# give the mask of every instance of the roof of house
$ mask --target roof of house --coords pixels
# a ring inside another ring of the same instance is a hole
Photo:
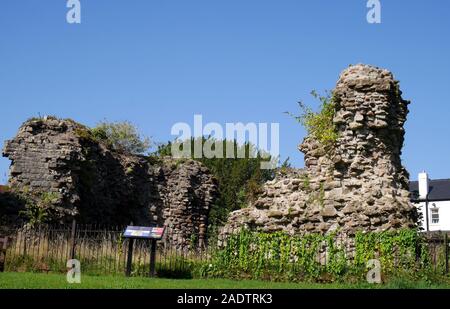
[[[0,185],[0,193],[3,193],[8,191],[8,187],[3,185]]]
[[[437,201],[450,200],[450,179],[439,179],[435,180],[429,180],[429,188],[428,201]],[[419,200],[418,185],[418,181],[410,181],[410,191],[412,195],[412,200]]]

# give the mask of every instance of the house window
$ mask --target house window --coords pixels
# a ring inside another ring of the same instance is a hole
[[[431,223],[434,224],[439,224],[439,208],[433,207],[435,208],[431,208]]]

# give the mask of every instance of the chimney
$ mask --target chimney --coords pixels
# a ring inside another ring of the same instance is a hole
[[[419,197],[421,199],[426,199],[428,194],[429,186],[429,182],[428,175],[426,172],[422,172],[418,174],[418,179]]]

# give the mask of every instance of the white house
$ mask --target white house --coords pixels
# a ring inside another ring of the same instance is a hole
[[[418,181],[414,181],[410,182],[410,189],[412,202],[417,206],[419,211],[422,215],[421,224],[424,231],[450,231],[450,179],[446,179],[430,180],[426,171],[418,174]]]

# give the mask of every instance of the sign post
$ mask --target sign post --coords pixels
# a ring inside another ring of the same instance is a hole
[[[128,254],[127,259],[126,272],[125,274],[127,277],[131,275],[132,265],[132,257],[134,241],[136,239],[145,239],[151,240],[150,255],[150,265],[149,276],[153,278],[156,274],[155,267],[156,254],[157,240],[161,240],[164,234],[165,228],[163,227],[150,227],[132,226],[128,226],[123,234],[124,238],[128,238],[129,240]]]
[[[150,271],[149,276],[151,277],[155,277],[156,273],[155,269],[156,251],[156,239],[152,239],[151,242],[150,262]]]
[[[126,271],[126,275],[128,278],[131,274],[132,259],[133,249],[134,240],[133,238],[129,238],[128,253],[127,260]]]

